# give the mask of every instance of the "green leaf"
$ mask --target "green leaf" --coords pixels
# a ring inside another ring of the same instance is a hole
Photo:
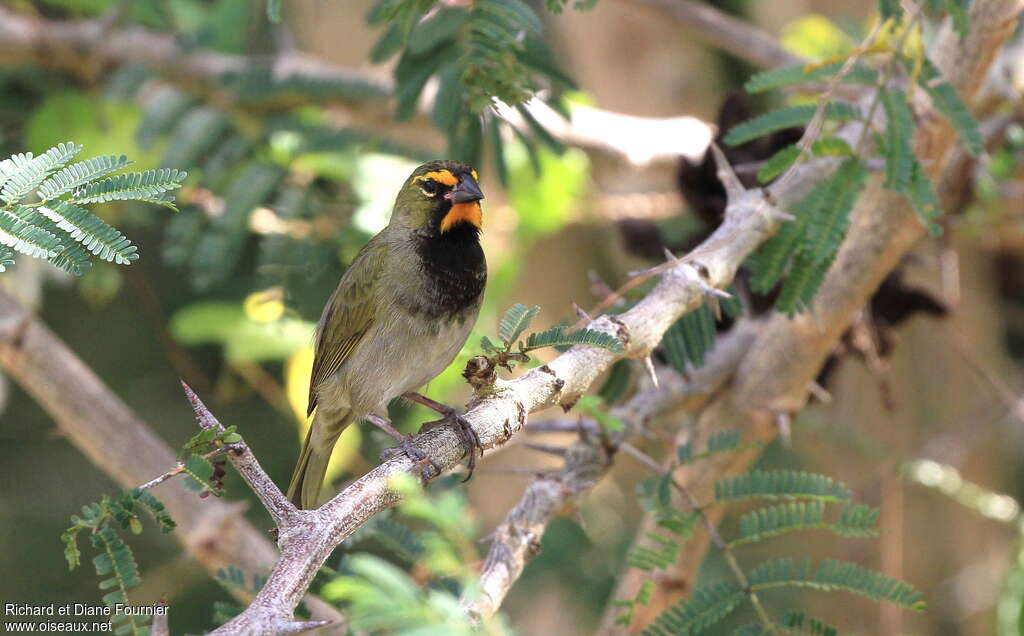
[[[678,559],[681,545],[673,539],[654,533],[647,533],[646,538],[655,543],[657,547],[652,547],[640,545],[633,549],[627,558],[627,563],[632,567],[648,571],[658,568],[665,569],[674,564]]]
[[[805,125],[811,121],[817,109],[817,105],[797,105],[773,110],[734,126],[724,138],[725,143],[734,146],[739,145],[775,131],[797,126]],[[833,121],[842,121],[860,118],[860,111],[856,106],[847,102],[829,102],[825,110],[825,119]]]
[[[702,633],[728,616],[742,603],[746,600],[746,593],[731,582],[720,582],[699,587],[693,591],[689,597],[680,601],[660,614],[642,633],[646,636],[663,636],[667,634],[697,634]]]
[[[153,203],[174,209],[173,197],[166,193],[179,187],[187,176],[186,172],[169,168],[154,170],[122,174],[91,183],[73,193],[70,202],[81,204],[96,202],[106,202],[116,200],[135,200]]]
[[[903,15],[903,9],[899,0],[878,0],[879,12],[882,20],[895,19],[901,19]]]
[[[84,248],[102,260],[119,264],[126,265],[138,259],[138,248],[120,232],[85,209],[63,201],[54,201],[47,207],[38,208],[40,213],[56,223],[59,228],[69,233],[72,239],[81,243]]]
[[[806,238],[801,248],[813,261],[824,262],[831,262],[846,233],[850,214],[866,182],[868,171],[860,161],[854,158],[843,161],[830,178],[816,188],[821,187],[820,192],[810,194],[814,198],[811,210],[801,210],[800,213],[809,215],[806,227]]]
[[[908,190],[912,176],[914,156],[911,142],[915,128],[910,108],[902,91],[897,89],[883,88],[879,91],[880,100],[887,117],[887,123],[884,140],[885,176],[884,187],[903,193]]]
[[[129,492],[133,498],[148,509],[160,527],[162,532],[166,533],[172,531],[176,526],[176,522],[174,522],[162,503],[153,494],[148,491],[139,489],[135,489]]]
[[[625,424],[618,418],[613,416],[603,409],[604,401],[600,396],[592,395],[583,395],[577,402],[575,407],[594,418],[605,432],[619,432],[625,429]]]
[[[964,0],[944,0],[944,6],[951,19],[955,29],[962,40],[966,37],[969,31],[969,19],[966,7],[967,2]]]
[[[753,94],[790,86],[828,81],[843,65],[846,61],[839,61],[824,65],[797,65],[764,71],[754,74],[744,85],[746,92]],[[856,66],[843,78],[843,83],[854,83],[870,85],[876,85],[878,80],[877,72],[872,69]]]
[[[790,317],[810,306],[812,300],[824,281],[827,272],[831,265],[831,261],[813,259],[805,251],[799,251],[794,258],[789,272],[783,284],[775,305],[776,310],[785,314]]]
[[[758,171],[757,176],[758,180],[762,183],[767,183],[790,168],[801,155],[801,150],[796,144],[784,147],[767,160]]]
[[[189,110],[174,126],[173,130],[169,133],[167,149],[161,161],[161,165],[170,168],[178,166],[195,166],[211,153],[230,128],[230,123],[224,113],[212,107],[201,106]]]
[[[505,143],[501,135],[501,120],[495,117],[490,117],[487,122],[488,141],[492,155],[492,161],[496,173],[502,186],[508,188],[510,178],[508,165],[505,159],[504,144]]]
[[[15,264],[14,257],[13,259],[14,254],[12,250],[6,247],[0,247],[0,273],[5,272],[7,268]]]
[[[703,363],[705,356],[714,346],[716,331],[714,316],[711,309],[705,304],[692,311],[685,314],[672,324],[663,336],[662,346],[670,366],[682,373],[686,372],[689,366],[698,367]]]
[[[54,234],[21,218],[15,213],[5,210],[0,210],[0,244],[21,253],[38,258],[49,258],[63,249],[63,245],[60,239]],[[17,208],[23,211],[30,210],[27,208]]]
[[[927,92],[932,99],[934,105],[949,121],[960,138],[966,150],[973,156],[978,156],[984,149],[984,139],[980,131],[977,120],[962,100],[959,94],[953,86],[947,82],[941,80],[941,73],[929,60],[925,59],[917,77],[918,84]]]
[[[565,151],[565,147],[561,142],[554,138],[550,132],[538,121],[530,111],[525,104],[517,104],[516,108],[524,120],[528,125],[532,133],[540,142],[546,146],[557,155],[562,155]]]
[[[839,137],[830,137],[817,138],[811,147],[811,151],[816,157],[831,156],[856,156],[849,143]]]
[[[411,54],[420,55],[427,53],[444,41],[453,38],[468,18],[469,12],[462,8],[456,7],[443,7],[430,17],[417,24],[410,34],[407,45]]]
[[[935,219],[941,217],[943,212],[938,196],[931,181],[920,162],[915,158],[913,162],[913,169],[910,187],[905,194],[908,198],[912,206],[932,236],[940,236],[943,228],[935,222]]]
[[[58,171],[39,186],[38,193],[43,201],[51,200],[103,176],[132,164],[125,155],[107,155],[93,158],[70,165]]]
[[[798,215],[796,220],[784,223],[773,237],[759,247],[748,259],[748,264],[753,273],[751,281],[751,288],[756,292],[764,294],[769,292],[779,281],[785,273],[792,257],[800,246],[806,228],[808,217],[804,215]]]
[[[604,382],[598,391],[598,395],[603,399],[606,404],[612,404],[618,401],[625,393],[629,386],[632,375],[632,365],[629,360],[618,360],[612,366]]]
[[[214,467],[208,460],[197,454],[193,453],[188,456],[183,463],[183,471],[186,475],[184,483],[187,489],[194,492],[200,492],[209,491],[219,495],[219,491],[210,484],[214,471]]]
[[[740,521],[740,536],[730,544],[737,545],[761,541],[765,538],[791,532],[812,529],[820,529],[829,527],[824,522],[825,503],[820,501],[791,502],[754,510],[741,516]]]
[[[877,601],[890,603],[908,609],[922,611],[926,606],[920,592],[908,584],[852,563],[829,559],[823,560],[813,578],[809,575],[808,563],[804,561],[799,568],[794,567],[791,559],[781,559],[760,565],[751,572],[749,578],[752,590],[759,591],[776,587],[801,587],[829,591],[846,591]]]
[[[549,346],[569,346],[578,345],[599,347],[617,353],[622,353],[624,349],[623,345],[616,337],[606,333],[587,329],[583,329],[573,332],[566,332],[570,328],[566,326],[556,326],[542,332],[532,333],[528,336],[525,345],[522,349],[523,353],[536,349]]]
[[[5,171],[6,175],[3,186],[0,190],[0,197],[9,204],[17,203],[35,189],[53,171],[62,167],[81,150],[82,146],[78,145],[73,142],[66,142],[49,149],[42,155],[35,157],[30,153],[23,153],[10,158],[11,163]]]
[[[68,566],[69,571],[77,568],[81,562],[81,553],[77,541],[77,536],[81,528],[73,526],[61,534],[61,540],[64,544],[64,553]]]
[[[518,340],[520,336],[528,327],[540,310],[539,305],[529,308],[524,305],[517,303],[508,309],[500,321],[499,326],[499,335],[506,345],[510,345]]]
[[[718,502],[756,498],[773,499],[803,499],[840,502],[848,500],[851,494],[843,484],[835,482],[829,477],[811,473],[786,470],[755,470],[743,475],[721,479],[715,482],[715,497]]]
[[[802,610],[788,610],[784,615],[781,622],[782,626],[792,630],[796,630],[798,634],[806,634],[810,636],[838,636],[838,630],[815,618],[807,616]]]
[[[876,525],[878,520],[879,510],[870,506],[858,504],[848,504],[841,508],[839,519],[832,530],[838,535],[851,538],[860,538],[877,536],[878,532]]]
[[[708,438],[706,445],[706,450],[700,453],[695,453],[692,440],[676,448],[677,461],[682,465],[720,453],[747,449],[757,447],[759,443],[741,447],[742,433],[737,430],[722,430],[711,434]]]

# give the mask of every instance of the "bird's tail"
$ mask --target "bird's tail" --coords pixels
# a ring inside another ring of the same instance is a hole
[[[316,509],[319,505],[320,493],[332,452],[339,435],[355,418],[351,411],[334,411],[329,414],[318,409],[313,421],[310,426],[297,463],[292,476],[287,495],[290,500],[301,509]]]

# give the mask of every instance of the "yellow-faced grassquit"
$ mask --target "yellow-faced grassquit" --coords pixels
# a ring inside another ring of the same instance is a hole
[[[426,405],[455,423],[469,454],[471,471],[479,443],[468,424],[449,407],[412,392],[429,382],[450,364],[464,344],[477,318],[486,281],[486,261],[480,242],[483,196],[474,169],[456,161],[438,160],[420,166],[408,178],[398,194],[388,226],[366,244],[343,275],[325,307],[319,322],[307,413],[316,411],[288,489],[288,496],[299,508],[317,508],[328,461],[339,435],[352,421],[363,419],[372,422],[400,441],[401,448],[413,459],[424,460],[424,455],[390,425],[386,414],[389,401],[401,395]]]

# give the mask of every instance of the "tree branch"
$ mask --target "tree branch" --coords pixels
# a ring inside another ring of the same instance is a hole
[[[751,321],[743,321],[718,341],[708,360],[687,379],[672,370],[663,368],[659,373],[659,385],[638,392],[626,403],[612,408],[610,414],[624,423],[623,430],[602,435],[600,431],[584,429],[578,440],[567,449],[565,462],[558,472],[537,477],[525,490],[519,501],[496,529],[480,575],[480,596],[464,600],[464,604],[475,617],[487,617],[497,612],[509,590],[521,574],[528,561],[539,552],[539,543],[549,522],[594,487],[610,471],[616,451],[629,439],[636,436],[651,418],[685,409],[696,410],[722,385],[731,374],[746,348],[752,343],[759,325]]]
[[[709,44],[722,49],[741,59],[761,68],[770,68],[803,64],[805,60],[791,53],[781,46],[776,38],[745,21],[729,15],[710,5],[688,0],[626,0],[633,4],[652,8],[662,12],[689,28],[690,33],[704,40]]]
[[[765,439],[776,436],[775,414],[795,412],[804,406],[811,382],[855,315],[882,281],[922,237],[926,229],[903,197],[883,188],[877,175],[861,195],[852,213],[850,230],[809,311],[792,319],[775,314],[742,361],[728,390],[723,392],[701,413],[690,439],[704,440],[714,431],[730,428],[748,431],[747,437]],[[971,32],[962,41],[947,23],[934,42],[932,59],[969,105],[1000,47],[1013,28],[1022,7],[1019,0],[975,0],[970,9]],[[965,168],[967,156],[955,146],[955,134],[948,122],[933,111],[919,113],[920,124],[915,139],[915,151],[937,186],[944,204],[959,195],[948,187]],[[752,460],[746,457],[725,455],[680,470],[676,478],[692,489],[708,486],[711,480],[746,471]],[[708,537],[697,534],[686,543],[672,578],[685,580],[696,572],[708,547]],[[659,590],[650,604],[638,610],[637,623],[643,625],[676,600],[679,592]],[[641,582],[641,575],[629,570],[617,588],[613,598],[631,597]],[[603,621],[603,632],[615,631],[610,610]],[[711,515],[721,515],[720,508],[711,511]],[[641,527],[651,527],[648,518]]]
[[[440,134],[431,124],[425,110],[406,124],[395,122],[387,105],[395,90],[391,80],[354,69],[340,67],[296,51],[284,51],[272,57],[259,58],[185,47],[173,37],[138,26],[111,29],[100,20],[64,21],[26,17],[0,7],[0,64],[32,64],[91,76],[113,66],[128,63],[144,65],[154,73],[169,80],[204,91],[218,103],[239,105],[227,79],[255,72],[269,71],[272,82],[281,83],[297,79],[306,82],[326,81],[346,86],[346,90],[307,96],[293,90],[271,100],[245,106],[256,109],[282,109],[305,104],[330,105],[343,110],[345,125],[380,133],[421,146],[434,139],[434,145],[441,146]],[[714,134],[710,125],[694,117],[652,118],[637,117],[574,104],[569,122],[537,99],[527,107],[563,143],[592,152],[600,152],[639,166],[655,162],[676,163],[680,154],[701,158]],[[526,125],[513,109],[502,109],[503,116],[522,130]]]
[[[731,283],[742,261],[759,245],[773,234],[787,216],[776,207],[790,202],[789,196],[803,192],[834,167],[832,161],[817,161],[794,168],[797,173],[787,190],[769,194],[766,189],[744,190],[732,187],[724,221],[704,243],[662,273],[660,283],[644,298],[624,313],[596,318],[587,328],[614,334],[624,343],[624,352],[618,355],[602,348],[575,346],[548,363],[510,381],[496,380],[495,385],[473,399],[465,416],[486,450],[507,443],[524,425],[529,412],[557,405],[568,411],[604,370],[621,357],[646,358],[657,345],[665,332],[682,314],[703,304],[709,287],[721,289]],[[391,478],[400,473],[421,474],[423,468],[404,455],[396,455],[359,479],[317,510],[299,510],[279,532],[280,560],[250,607],[215,633],[268,633],[292,621],[292,611],[324,562],[336,546],[375,514],[400,502],[400,496],[391,486]],[[449,424],[417,435],[414,442],[431,460],[426,473],[430,478],[455,466],[464,456],[464,448],[456,431]],[[732,175],[717,148],[712,146],[726,175]],[[595,466],[594,459],[584,465]]]
[[[93,463],[124,488],[132,488],[150,481],[157,467],[170,467],[176,464],[175,453],[53,333],[5,292],[0,291],[0,366],[53,417],[61,433]],[[233,565],[248,573],[263,573],[275,562],[276,553],[266,534],[249,524],[241,515],[242,506],[212,498],[202,500],[177,485],[157,487],[157,494],[177,524],[175,535],[189,553],[211,572]],[[341,623],[341,614],[327,603],[311,597],[305,601],[315,618]]]

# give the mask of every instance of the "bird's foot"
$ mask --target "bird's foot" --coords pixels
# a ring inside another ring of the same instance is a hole
[[[426,454],[413,444],[413,435],[403,435],[393,427],[387,419],[375,414],[366,415],[366,420],[372,423],[398,441],[399,446],[386,449],[382,452],[380,457],[382,461],[392,458],[399,452],[403,452],[420,467],[420,473],[425,484],[431,477],[430,469],[424,463],[428,462],[434,468],[437,474],[441,474],[441,467],[428,458]]]
[[[463,482],[468,481],[474,472],[477,454],[483,455],[483,448],[478,435],[466,418],[450,407],[445,407],[442,419],[425,423],[420,431],[428,430],[444,424],[453,424],[456,432],[464,449],[468,455],[467,469],[468,473]]]
[[[400,452],[405,454],[409,459],[416,463],[420,470],[420,474],[425,484],[432,476],[429,466],[433,468],[436,474],[441,474],[441,467],[435,463],[421,450],[414,444],[412,435],[403,435],[399,441],[398,446],[385,449],[381,454],[381,461],[390,459]]]

